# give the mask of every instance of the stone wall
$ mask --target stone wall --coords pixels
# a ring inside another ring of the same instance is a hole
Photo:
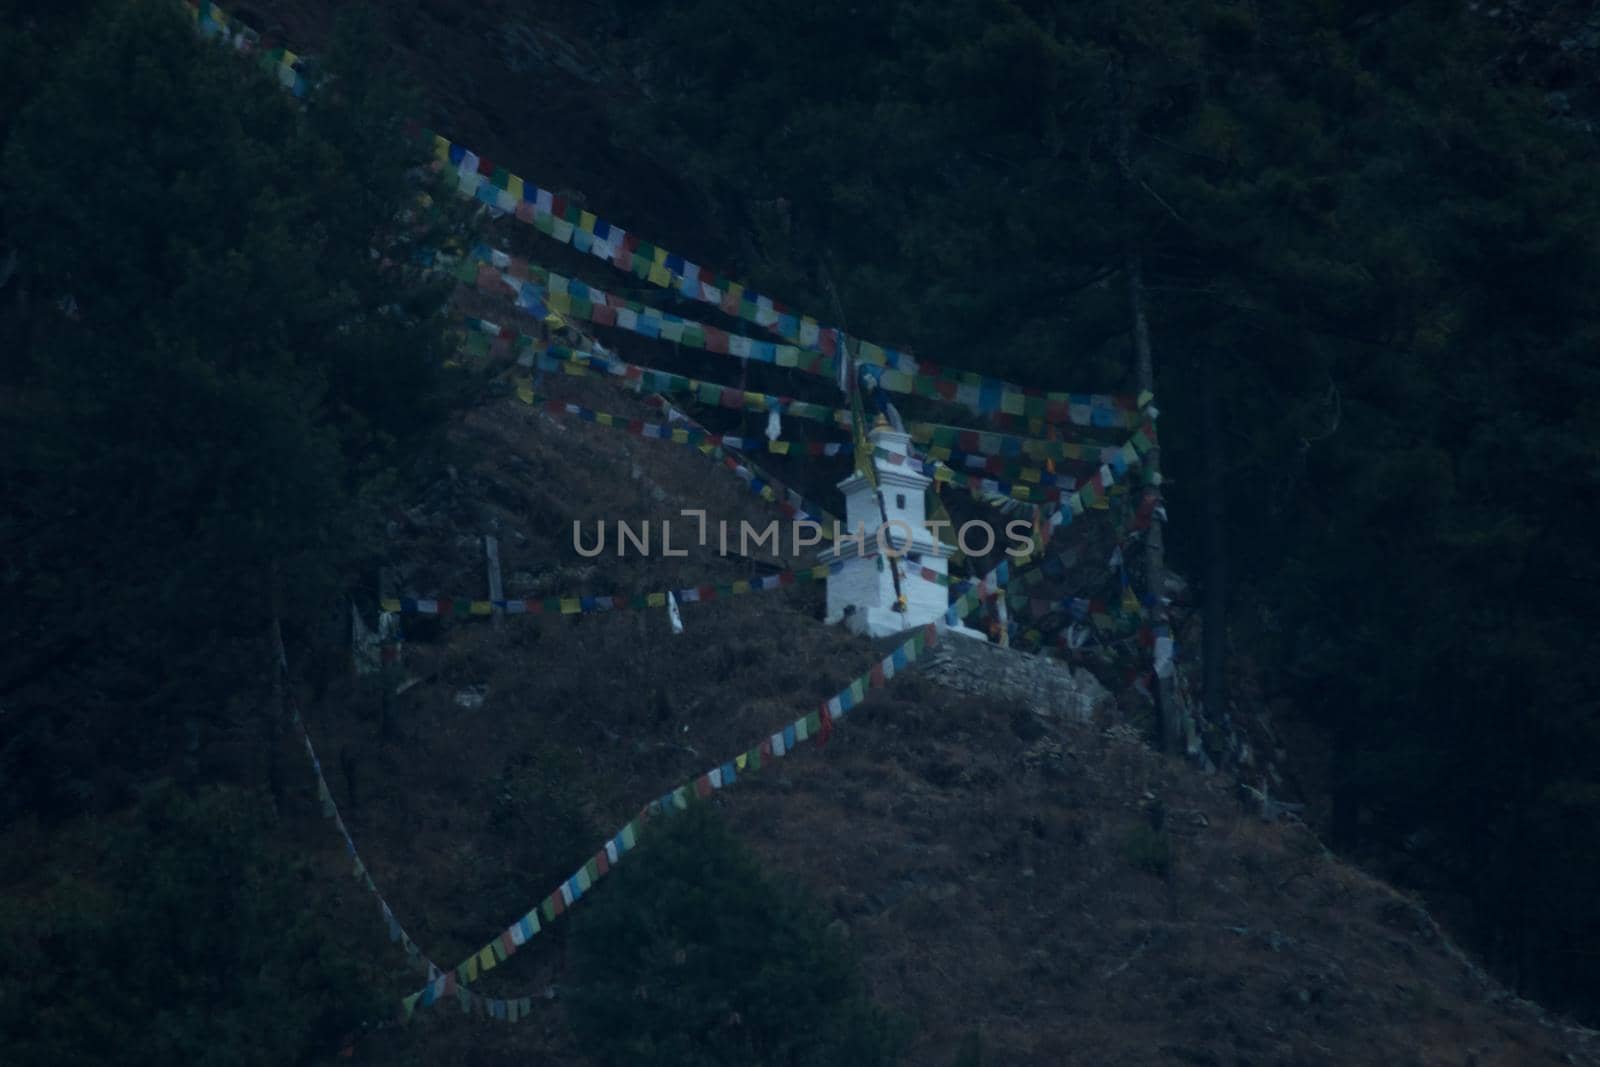
[[[1112,695],[1087,671],[1043,655],[1035,655],[947,633],[918,663],[923,674],[937,683],[963,693],[1019,702],[1038,714],[1089,723],[1097,710],[1112,703]]]

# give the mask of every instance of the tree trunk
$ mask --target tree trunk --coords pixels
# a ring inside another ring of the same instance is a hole
[[[1137,390],[1141,394],[1156,394],[1152,346],[1150,341],[1142,256],[1133,234],[1132,197],[1128,191],[1133,179],[1130,157],[1126,74],[1120,67],[1112,74],[1116,132],[1116,160],[1120,177],[1118,199],[1124,229],[1123,254],[1136,365]],[[1145,537],[1146,596],[1151,602],[1150,626],[1158,635],[1171,630],[1165,595],[1166,578],[1163,521],[1158,517],[1153,517]],[[1174,670],[1169,669],[1164,678],[1157,669],[1152,687],[1157,716],[1156,741],[1162,751],[1175,754],[1183,749],[1181,712],[1176,691]],[[1154,444],[1143,458],[1146,496],[1160,499],[1160,445]]]
[[[1137,388],[1140,393],[1155,394],[1153,364],[1144,291],[1142,256],[1129,244],[1125,259],[1137,370]],[[1158,635],[1164,628],[1170,633],[1170,617],[1166,606],[1163,522],[1154,516],[1146,533],[1145,546],[1146,595],[1152,601],[1151,624]],[[1168,670],[1164,677],[1158,670],[1152,687],[1158,719],[1157,741],[1161,750],[1170,753],[1183,752],[1182,723],[1173,670]],[[1144,458],[1146,483],[1145,494],[1160,498],[1159,445],[1149,449]]]
[[[288,717],[289,682],[280,616],[281,596],[279,592],[277,563],[275,559],[270,565],[269,594],[271,598],[271,616],[267,638],[273,661],[271,669],[273,678],[271,710],[261,721],[267,783],[275,810],[282,811],[286,792],[285,774],[280,759],[279,736]]]
[[[1229,709],[1227,658],[1228,652],[1228,559],[1226,509],[1224,486],[1225,457],[1219,394],[1213,367],[1206,367],[1201,381],[1205,476],[1206,565],[1202,649],[1202,689],[1205,712],[1213,723],[1220,722]]]

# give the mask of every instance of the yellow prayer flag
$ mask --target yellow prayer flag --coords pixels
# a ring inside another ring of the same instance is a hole
[[[486,616],[492,614],[492,605],[491,601],[475,600],[471,602],[469,613],[475,616]]]
[[[516,394],[519,400],[525,404],[532,405],[535,399],[535,395],[531,387],[526,385],[522,385],[517,388]]]
[[[435,134],[433,146],[434,157],[438,160],[446,162],[448,161],[451,144],[446,138]]]
[[[735,766],[738,771],[745,771],[747,762],[747,753],[740,753],[735,758]]]
[[[655,246],[653,256],[655,264],[664,264],[669,252],[661,246]]]
[[[751,586],[749,580],[738,580],[732,583],[732,590],[735,595],[748,594],[751,590]]]
[[[581,613],[581,600],[578,598],[562,598],[560,601],[561,614],[565,615]]]
[[[491,946],[485,946],[478,955],[478,961],[480,966],[480,970],[485,973],[494,968],[497,963]]]
[[[646,602],[648,607],[661,607],[666,605],[666,593],[656,592],[658,593],[651,593],[647,595]]]
[[[380,599],[380,610],[386,612],[398,612],[402,609],[400,600],[392,598]]]
[[[662,263],[657,262],[650,266],[647,277],[652,284],[663,287],[671,285],[672,275]]]
[[[593,234],[597,217],[593,213],[586,211],[580,211],[579,227],[585,232]]]
[[[769,451],[775,454],[785,455],[789,453],[790,442],[779,440],[769,442]]]

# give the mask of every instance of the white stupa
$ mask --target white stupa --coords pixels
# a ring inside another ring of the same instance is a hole
[[[869,434],[882,501],[866,477],[858,472],[838,483],[847,503],[843,536],[819,554],[821,563],[842,562],[842,568],[827,580],[827,623],[843,622],[853,631],[871,637],[889,636],[932,623],[943,625],[950,601],[948,584],[918,575],[923,567],[947,578],[950,549],[926,527],[925,492],[932,479],[910,464],[894,464],[876,455],[879,450],[899,455],[910,455],[910,435],[880,424]],[[905,610],[898,610],[892,565],[898,562]],[[951,629],[982,640],[979,632],[956,626]],[[865,532],[859,545],[852,535],[858,528]],[[902,553],[898,561],[890,558],[889,552]]]

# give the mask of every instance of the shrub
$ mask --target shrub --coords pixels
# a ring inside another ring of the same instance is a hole
[[[9,1063],[263,1065],[304,1062],[337,1049],[343,1037],[390,1006],[359,966],[339,953],[306,905],[303,870],[269,849],[263,799],[241,791],[213,787],[191,797],[169,784],[153,788],[128,820],[83,827],[72,863],[36,891],[0,898],[0,1040]]]
[[[798,895],[765,879],[754,859],[706,808],[698,806],[652,835],[574,925],[576,987],[570,996],[575,1026],[596,1062],[644,1067],[694,1067],[729,1063],[871,1067],[895,1061],[898,1043],[888,1019],[865,996],[853,958],[826,937],[824,919]]]
[[[1170,842],[1163,832],[1141,825],[1130,831],[1124,841],[1124,853],[1129,862],[1137,868],[1158,877],[1165,878],[1170,873],[1172,862]]]

